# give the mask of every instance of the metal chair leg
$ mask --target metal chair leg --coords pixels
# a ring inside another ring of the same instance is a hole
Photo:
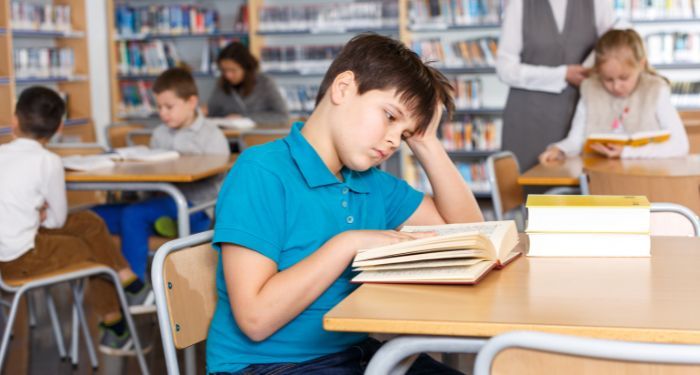
[[[26,295],[27,306],[28,310],[29,322],[29,327],[33,329],[34,328],[36,327],[36,315],[34,305],[33,293],[29,290]]]
[[[88,328],[86,319],[82,305],[82,296],[84,288],[84,282],[82,279],[80,282],[76,283],[72,289],[74,300],[74,306],[75,306],[85,342],[93,369],[97,369],[98,365],[98,362],[89,328]]]
[[[79,325],[77,308],[74,302],[72,309],[72,314],[71,337],[71,356],[70,354],[72,366],[76,369],[79,362],[79,353],[78,349],[79,341]],[[72,281],[70,284],[72,290],[74,284]]]
[[[50,289],[46,287],[45,292],[45,297],[47,308],[49,315],[57,347],[61,360],[65,360],[67,357],[67,355],[60,323],[52,295]]]
[[[0,369],[2,369],[4,364],[4,360],[8,350],[10,337],[12,333],[13,325],[14,321],[16,318],[18,308],[20,299],[24,293],[24,289],[21,289],[14,295],[12,304],[10,310],[8,319],[3,332],[2,340],[0,344]]]

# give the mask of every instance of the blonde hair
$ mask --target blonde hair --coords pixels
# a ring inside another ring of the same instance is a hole
[[[626,49],[630,52],[630,58],[625,59],[628,64],[638,66],[643,63],[642,71],[659,77],[670,83],[668,79],[657,73],[649,64],[643,41],[640,35],[634,29],[611,29],[601,36],[594,47],[595,59],[594,71],[598,72],[602,64],[612,58],[619,57],[621,50]]]

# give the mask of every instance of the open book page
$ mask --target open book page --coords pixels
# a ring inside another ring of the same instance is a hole
[[[115,164],[109,155],[72,155],[70,156],[62,157],[63,166],[66,169],[78,171],[88,171],[98,169],[113,167]]]
[[[207,120],[218,126],[223,128],[227,128],[243,130],[251,129],[255,127],[255,123],[252,119],[245,117],[235,118],[215,117],[217,118],[212,117]]]
[[[479,239],[480,235],[477,231],[462,233],[454,233],[423,238],[375,248],[359,250],[355,257],[356,262],[360,261],[393,257],[403,255],[427,253],[451,250],[455,251],[460,250],[486,250],[489,254],[488,258],[495,259],[495,251],[492,249],[483,249],[484,241]]]
[[[114,149],[112,154],[109,155],[115,160],[134,161],[160,161],[176,159],[179,157],[179,153],[173,150],[151,149],[149,147],[142,145],[136,145],[138,146],[133,146]]]
[[[426,239],[433,239],[463,233],[477,233],[488,240],[492,246],[494,253],[493,259],[497,259],[500,263],[504,263],[511,257],[510,253],[518,242],[517,228],[514,221],[509,220],[507,221],[495,221],[475,223],[453,224],[449,224],[433,226],[407,226],[401,229],[405,232],[436,232],[438,236]],[[407,241],[402,244],[408,244],[415,241]]]
[[[481,250],[448,250],[446,251],[438,251],[432,252],[398,256],[381,257],[373,259],[361,260],[356,260],[352,263],[352,267],[363,267],[383,265],[393,264],[416,263],[444,259],[474,258],[493,259],[487,251]]]
[[[446,260],[420,261],[407,262],[395,264],[390,264],[371,266],[364,266],[355,268],[358,271],[381,271],[388,270],[411,269],[436,268],[441,267],[470,266],[481,262],[483,259],[469,257],[471,258],[457,259],[450,258]]]
[[[475,283],[495,265],[494,261],[480,260],[478,263],[465,266],[449,266],[443,267],[401,270],[364,271],[351,280],[354,282],[377,282],[400,283],[419,283],[423,282],[434,283],[463,283],[470,284]]]

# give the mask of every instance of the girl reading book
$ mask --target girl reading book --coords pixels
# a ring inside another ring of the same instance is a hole
[[[659,75],[649,66],[642,40],[638,33],[631,29],[607,31],[597,42],[594,50],[595,56],[594,74],[581,83],[581,98],[578,103],[572,122],[571,130],[565,139],[549,146],[539,157],[540,163],[546,163],[580,154],[586,141],[591,135],[603,133],[622,134],[632,134],[644,132],[666,133],[671,136],[666,141],[657,143],[653,142],[637,147],[614,142],[598,141],[589,142],[590,150],[609,158],[651,158],[674,157],[686,155],[689,149],[688,139],[680,118],[670,99],[670,88],[667,80]]]

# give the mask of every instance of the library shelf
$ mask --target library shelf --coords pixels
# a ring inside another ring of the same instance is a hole
[[[458,158],[479,158],[477,159],[485,158],[500,151],[498,150],[447,150],[447,154],[451,157]]]
[[[453,25],[427,25],[423,26],[409,25],[408,30],[412,32],[433,32],[454,31],[465,30],[500,29],[502,25],[499,23],[486,23],[482,24],[475,24]]]
[[[68,119],[64,121],[64,125],[67,126],[74,126],[87,124],[91,121],[90,120],[89,118],[71,118],[73,119]]]
[[[293,77],[297,76],[312,77],[321,77],[325,75],[325,71],[311,71],[289,70],[264,70],[263,73],[271,75],[280,76],[288,76]]]
[[[262,36],[275,36],[298,35],[328,35],[351,34],[370,32],[381,34],[399,34],[399,27],[388,27],[386,28],[352,28],[330,29],[307,29],[293,30],[271,31],[257,31],[256,34]]]
[[[665,18],[643,19],[630,19],[629,23],[630,22],[633,24],[657,24],[680,23],[695,23],[700,22],[700,18],[691,17],[689,18]]]
[[[482,108],[459,108],[454,111],[454,115],[465,115],[494,116],[499,116],[503,114],[504,108],[495,108],[497,107],[491,108],[486,107]]]
[[[669,63],[659,64],[651,64],[653,68],[657,69],[670,70],[696,69],[700,69],[700,62],[697,62],[693,63],[673,63],[667,64]]]
[[[70,82],[85,82],[88,80],[87,76],[74,76],[70,77],[35,77],[17,78],[14,82],[18,85],[48,84]]]
[[[160,75],[158,74],[118,74],[118,80],[143,80],[145,81],[154,80]],[[219,73],[202,72],[192,72],[192,76],[196,78],[219,78]]]
[[[115,36],[114,41],[145,41],[157,39],[208,39],[220,37],[231,38],[248,38],[248,32],[226,31],[217,31],[219,32],[205,33],[189,33],[175,34],[153,33],[145,34],[123,35],[119,35]]]
[[[55,38],[76,39],[85,38],[85,33],[81,31],[69,31],[71,32],[61,31],[28,30],[20,29],[12,29],[12,34],[13,38]]]
[[[468,67],[467,67],[435,67],[444,74],[492,74],[496,72],[496,68],[493,66]]]

